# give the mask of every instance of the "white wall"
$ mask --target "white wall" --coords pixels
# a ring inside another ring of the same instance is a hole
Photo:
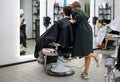
[[[120,16],[120,0],[115,0],[115,17]]]
[[[33,55],[29,56],[24,56],[26,57],[22,56],[20,58],[19,45],[19,8],[20,10],[19,6],[20,6],[19,0],[1,0],[0,5],[0,11],[1,9],[0,14],[0,39],[1,37],[0,42],[0,65],[8,64],[18,62],[29,60],[33,59],[34,58]]]

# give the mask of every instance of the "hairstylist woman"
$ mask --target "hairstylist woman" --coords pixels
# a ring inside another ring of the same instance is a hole
[[[72,10],[72,19],[69,21],[73,24],[73,28],[77,29],[75,31],[75,36],[74,34],[75,39],[73,45],[73,56],[85,57],[85,67],[83,73],[81,75],[82,78],[85,79],[89,79],[88,72],[90,64],[91,58],[92,57],[94,58],[97,64],[98,67],[100,63],[102,58],[102,54],[97,54],[93,53],[93,38],[92,29],[88,22],[88,20],[89,16],[81,9],[81,6],[79,2],[76,1],[71,4]]]

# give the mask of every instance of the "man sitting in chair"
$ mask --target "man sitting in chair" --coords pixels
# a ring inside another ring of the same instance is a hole
[[[36,43],[34,55],[36,59],[37,58],[39,57],[40,62],[43,62],[43,55],[42,57],[41,51],[43,48],[49,48],[49,47],[48,45],[53,42],[57,43],[64,47],[65,48],[67,48],[71,46],[73,41],[73,31],[71,23],[68,21],[72,18],[70,18],[71,11],[71,7],[67,6],[66,5],[63,9],[63,16],[64,18],[56,22],[44,33],[39,37]],[[52,52],[48,49],[49,50],[46,50],[42,51],[43,52],[49,54]]]

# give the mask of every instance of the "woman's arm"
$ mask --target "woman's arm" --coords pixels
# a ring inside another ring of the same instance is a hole
[[[70,22],[71,23],[73,24],[77,22],[77,20],[71,19]]]

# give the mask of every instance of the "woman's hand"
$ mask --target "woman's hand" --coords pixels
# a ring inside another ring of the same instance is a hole
[[[76,23],[77,21],[73,19],[69,20],[72,24]]]

